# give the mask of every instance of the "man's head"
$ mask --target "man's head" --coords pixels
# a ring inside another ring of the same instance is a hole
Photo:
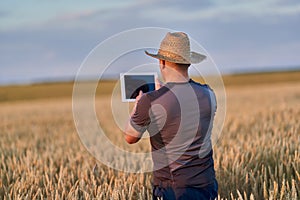
[[[161,73],[163,78],[164,78],[166,81],[167,77],[173,76],[177,76],[188,77],[188,69],[190,65],[191,64],[182,64],[171,62],[164,60],[159,60],[159,64]]]
[[[187,34],[182,32],[176,32],[172,33],[167,33],[161,43],[157,54],[153,54],[146,51],[144,52],[150,56],[159,59],[161,74],[166,81],[169,77],[172,81],[174,78],[178,80],[178,78],[183,77],[186,79],[188,76],[188,67],[193,63],[198,63],[204,60],[206,56],[199,53],[193,52],[190,49],[190,42]]]
[[[187,34],[182,32],[175,32],[173,33],[167,33],[160,45],[160,47],[157,54],[153,54],[146,51],[144,52],[148,55],[151,56],[160,60],[164,60],[169,62],[181,64],[187,64],[198,63],[202,61],[206,58],[206,56],[199,53],[193,52],[190,49],[190,42]]]

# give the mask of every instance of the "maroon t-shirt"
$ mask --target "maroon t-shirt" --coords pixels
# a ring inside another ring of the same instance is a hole
[[[153,181],[154,185],[163,185],[168,182],[178,187],[204,187],[213,183],[215,179],[215,175],[213,159],[213,151],[211,145],[211,133],[213,120],[216,110],[216,99],[214,93],[209,86],[205,85],[189,80],[189,82],[183,83],[167,83],[158,90],[144,94],[137,103],[136,110],[130,119],[131,124],[136,130],[142,134],[147,130],[150,135],[154,173]]]

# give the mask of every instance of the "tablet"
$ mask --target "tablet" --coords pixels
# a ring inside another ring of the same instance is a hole
[[[155,80],[157,77],[157,73],[153,72],[149,72],[145,73],[146,72],[142,72],[140,73],[121,73],[120,75],[121,89],[122,101],[125,102],[134,102],[139,93],[140,89],[144,93],[146,93],[155,90]]]

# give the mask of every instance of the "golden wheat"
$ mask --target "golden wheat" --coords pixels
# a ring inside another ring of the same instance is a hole
[[[0,199],[151,199],[151,173],[132,174],[115,171],[96,161],[87,151],[82,144],[76,132],[72,116],[71,100],[67,98],[46,100],[36,100],[13,102],[5,102],[0,104],[0,177]],[[214,147],[215,166],[219,185],[219,199],[299,199],[300,195],[300,106],[300,83],[281,83],[277,84],[260,86],[227,87],[227,103],[228,107],[226,119],[221,137]],[[97,113],[101,124],[114,144],[132,151],[149,151],[149,142],[145,140],[138,144],[131,146],[125,143],[121,132],[112,121],[109,97],[103,97],[97,105]]]

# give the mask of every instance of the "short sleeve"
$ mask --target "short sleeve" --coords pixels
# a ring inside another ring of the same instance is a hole
[[[151,120],[150,119],[149,112],[151,105],[151,103],[149,99],[146,94],[144,94],[137,103],[135,110],[135,111],[131,117],[130,122],[133,128],[137,131],[141,133],[144,133],[148,127],[148,124],[149,126]]]
[[[212,109],[214,113],[216,112],[217,108],[217,103],[216,96],[214,92],[210,87],[209,89],[210,97]]]

